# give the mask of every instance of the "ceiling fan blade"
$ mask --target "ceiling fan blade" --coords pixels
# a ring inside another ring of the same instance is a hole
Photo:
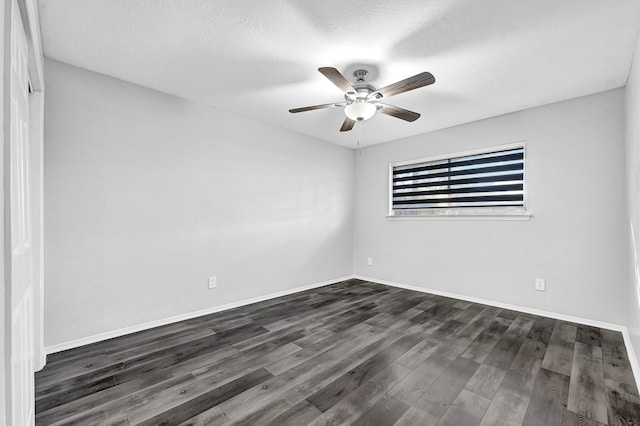
[[[355,94],[356,91],[348,80],[336,69],[332,67],[322,67],[317,69],[321,73],[328,79],[344,92],[348,94]]]
[[[352,130],[356,122],[347,117],[346,117],[340,129],[341,132],[349,131]]]
[[[368,99],[380,99],[384,97],[388,97],[429,85],[435,82],[434,76],[428,72],[424,72],[397,82],[379,89],[368,96]]]
[[[412,111],[408,110],[395,106],[383,104],[377,104],[382,105],[382,109],[380,109],[380,112],[409,122],[412,122],[416,120],[420,117],[420,114]]]
[[[296,113],[314,110],[329,108],[339,107],[343,107],[346,105],[346,101],[342,103],[335,103],[316,105],[298,108],[290,109],[289,112],[292,113]]]

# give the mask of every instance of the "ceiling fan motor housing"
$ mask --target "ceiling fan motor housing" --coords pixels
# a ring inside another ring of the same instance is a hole
[[[355,96],[351,93],[346,93],[345,98],[347,102],[351,102],[357,100],[366,100],[368,96],[376,90],[375,87],[369,84],[356,84],[352,87],[356,90]]]

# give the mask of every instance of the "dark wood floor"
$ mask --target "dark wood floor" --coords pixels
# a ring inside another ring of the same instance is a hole
[[[344,425],[566,425],[640,425],[640,401],[621,333],[442,297],[352,280],[51,355],[45,369],[36,375],[37,424],[120,425]]]

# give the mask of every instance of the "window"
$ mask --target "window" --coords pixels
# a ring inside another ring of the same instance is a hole
[[[523,143],[443,157],[402,162],[390,164],[390,216],[442,216],[465,215],[523,215],[525,211],[525,148]]]

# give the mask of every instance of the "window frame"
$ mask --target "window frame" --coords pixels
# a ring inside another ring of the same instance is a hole
[[[527,172],[527,145],[525,141],[518,141],[513,143],[481,148],[465,151],[389,163],[388,174],[388,219],[397,220],[448,220],[452,219],[473,220],[528,220],[532,215],[528,209]],[[397,214],[393,208],[393,174],[394,168],[410,165],[416,165],[431,162],[456,159],[462,157],[486,154],[500,151],[523,148],[523,207],[506,206],[486,207],[464,207],[426,208],[409,210],[404,214]]]

